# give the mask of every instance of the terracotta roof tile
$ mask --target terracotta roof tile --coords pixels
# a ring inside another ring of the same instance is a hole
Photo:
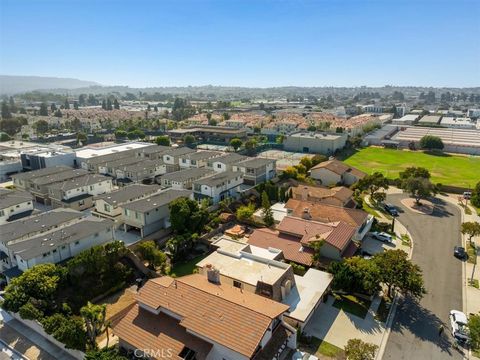
[[[336,222],[341,221],[351,225],[359,227],[364,223],[368,216],[368,213],[359,209],[346,208],[307,201],[303,201],[295,199],[289,199],[285,206],[290,211],[288,215],[302,218],[307,207],[312,220],[323,222]]]
[[[182,319],[179,325],[206,338],[210,339],[248,357],[252,356],[273,319],[288,310],[288,306],[254,294],[246,292],[229,285],[220,285],[209,283],[204,275],[195,274],[190,276],[174,279],[166,277],[149,280],[137,295],[137,301],[153,309],[164,308],[178,315]]]
[[[327,169],[339,175],[341,175],[347,172],[351,173],[360,178],[361,178],[367,175],[365,173],[338,160],[334,159],[333,160],[325,161],[318,164],[311,169],[311,170],[323,168]]]

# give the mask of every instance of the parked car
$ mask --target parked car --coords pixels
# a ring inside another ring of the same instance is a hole
[[[384,203],[384,210],[392,216],[396,217],[399,216],[398,210],[397,209],[394,205],[386,203],[385,205]]]
[[[451,310],[449,315],[452,328],[452,334],[455,339],[462,343],[468,343],[469,339],[468,321],[466,316],[463,312],[456,310]]]
[[[455,246],[454,249],[454,256],[459,259],[461,259],[463,260],[467,258],[467,253],[464,247],[459,246]]]
[[[463,193],[464,200],[465,199],[471,199],[472,193],[469,191],[467,191]]]
[[[380,241],[388,243],[392,243],[393,242],[393,238],[390,234],[383,232],[373,232],[370,234],[372,238]]]

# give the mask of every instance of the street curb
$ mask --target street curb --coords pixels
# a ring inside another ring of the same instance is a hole
[[[394,297],[390,311],[387,317],[387,320],[385,326],[386,329],[382,337],[382,341],[380,345],[379,350],[375,358],[377,360],[382,359],[385,352],[387,342],[392,329],[393,321],[396,311],[398,305],[399,297],[398,292]],[[398,222],[404,227],[410,239],[411,244],[410,251],[408,255],[408,259],[411,260],[413,254],[414,242],[412,237],[407,227],[397,220],[396,221]]]

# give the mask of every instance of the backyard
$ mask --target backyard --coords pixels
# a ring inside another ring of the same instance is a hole
[[[449,185],[468,188],[472,188],[480,179],[480,157],[443,154],[436,155],[418,151],[414,151],[387,149],[376,147],[368,147],[355,152],[350,156],[344,159],[344,162],[361,170],[367,173],[380,172],[384,174],[387,178],[393,179],[398,177],[400,171],[408,167],[414,166],[427,168],[431,174],[433,183],[440,183],[444,185]]]
[[[315,337],[310,337],[306,338],[302,336],[299,343],[299,350],[312,354],[316,356],[321,360],[332,359],[345,359],[345,355],[344,350],[336,346],[325,341]]]

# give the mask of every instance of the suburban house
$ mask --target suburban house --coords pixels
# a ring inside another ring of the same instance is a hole
[[[354,236],[354,240],[361,241],[370,229],[373,223],[374,217],[361,209],[357,209],[333,206],[321,203],[317,203],[293,199],[289,199],[284,206],[286,208],[288,216],[296,217],[326,223],[338,222],[340,221],[348,224],[356,228],[356,232]]]
[[[89,174],[67,180],[63,182],[56,183],[48,187],[48,194],[51,204],[54,208],[58,207],[71,208],[77,210],[84,210],[93,206],[93,197],[102,194],[112,191],[113,187],[111,178],[102,175],[94,174]]]
[[[228,153],[221,156],[213,158],[208,161],[207,167],[212,169],[216,172],[234,171],[233,169],[234,165],[238,163],[243,160],[247,160],[247,156],[243,156],[236,153]]]
[[[115,172],[117,184],[125,184],[130,182],[139,183],[149,180],[152,181],[156,176],[167,173],[167,167],[161,159],[156,159],[154,160],[142,160],[138,162],[118,167]]]
[[[208,151],[198,151],[193,153],[189,153],[179,156],[179,165],[181,169],[188,168],[199,168],[206,167],[208,163],[208,160],[222,155],[222,152]]]
[[[240,186],[243,182],[243,175],[241,172],[225,171],[217,174],[199,179],[193,182],[193,189],[195,198],[198,200],[205,198],[210,198],[214,205],[228,197],[232,197],[234,198],[238,196],[240,190]]]
[[[49,169],[49,168],[33,171],[12,176],[14,178],[14,182],[22,183],[23,186],[27,186],[25,190],[29,191],[34,197],[37,202],[50,205],[51,201],[49,197],[49,187],[55,184],[62,183],[72,179],[84,176],[89,174],[88,171],[81,169],[77,169],[67,168],[67,170],[53,173],[46,175],[41,175],[37,173]],[[58,168],[62,169],[64,168],[60,167]]]
[[[91,156],[83,158],[79,158],[79,154],[82,154],[82,151],[77,152],[77,165],[86,170],[98,173],[106,173],[99,169],[106,167],[106,164],[111,163],[125,159],[130,159],[134,158],[137,151],[134,147],[128,147],[117,152],[113,148],[112,152],[96,154],[97,153],[89,154]]]
[[[172,149],[171,147],[167,146],[162,146],[158,145],[160,146],[151,146],[143,148],[138,149],[135,153],[135,157],[145,159],[160,159],[162,158],[162,154]]]
[[[352,185],[367,175],[367,174],[340,161],[333,159],[320,163],[313,167],[310,171],[312,178],[318,181],[323,185],[326,186],[341,184],[349,186]]]
[[[149,235],[161,229],[165,229],[170,227],[170,215],[168,205],[174,200],[183,197],[194,199],[192,191],[186,190],[180,190],[168,189],[160,192],[155,193],[141,199],[125,203],[121,205],[123,222],[125,232],[135,230],[140,232],[141,238]]]
[[[114,177],[117,177],[117,170],[129,165],[141,163],[143,159],[136,158],[132,156],[128,157],[122,157],[117,159],[113,159],[109,160],[96,164],[96,173],[97,173]]]
[[[15,187],[28,191],[32,186],[31,182],[37,178],[60,173],[65,172],[71,171],[72,169],[71,167],[63,166],[56,166],[32,171],[24,172],[19,173],[11,175],[12,180]]]
[[[358,248],[353,239],[355,232],[355,227],[343,222],[329,223],[324,223],[287,216],[280,222],[275,231],[267,228],[256,229],[248,238],[248,244],[261,247],[267,249],[272,248],[282,250],[285,261],[291,261],[306,266],[311,266],[313,262],[314,249],[312,243],[322,241],[322,245],[320,249],[320,264],[325,265],[332,261],[339,261],[343,258],[350,257],[354,255]]]
[[[178,148],[172,148],[168,151],[163,154],[162,153],[162,158],[165,164],[169,165],[173,168],[166,172],[178,171],[180,168],[179,163],[180,165],[180,157],[190,154],[196,153],[196,150],[188,148],[189,147],[180,147]]]
[[[177,359],[217,360],[278,359],[283,352],[296,348],[296,330],[283,320],[289,306],[280,303],[221,282],[217,270],[210,270],[207,275],[195,274],[174,279],[166,276],[149,280],[138,292],[135,303],[113,320],[113,332],[119,337],[119,346],[137,353],[143,350],[143,355],[153,359],[160,359],[166,357]]]
[[[25,191],[17,191],[0,188],[0,225],[23,217],[31,215],[34,209],[33,204],[33,198],[31,194]]]
[[[92,215],[113,220],[114,220],[117,226],[121,224],[123,220],[123,212],[121,206],[126,203],[141,199],[151,195],[161,190],[160,186],[154,185],[131,184],[133,185],[126,186],[112,192],[97,196],[94,199],[95,207],[92,212]]]
[[[10,279],[36,264],[45,263],[55,263],[76,255],[89,247],[113,240],[112,226],[114,222],[89,216],[85,217],[80,211],[59,208],[0,225],[0,262],[3,274]]]
[[[356,204],[352,197],[353,197],[353,191],[346,187],[341,186],[329,188],[325,187],[311,186],[301,184],[297,186],[292,186],[289,190],[290,197],[293,199],[315,203],[319,203],[341,207],[355,208]]]
[[[279,261],[282,257],[281,251],[274,249],[265,249],[227,238],[223,236],[212,244],[217,250],[196,264],[200,274],[206,274],[213,269],[219,272],[221,284],[228,284],[248,292],[254,293],[271,299],[289,305],[288,314],[285,315],[285,320],[293,326],[303,328],[307,323],[326,295],[333,279],[333,275],[314,269],[310,269],[302,276],[294,275],[293,269],[290,264]]]
[[[276,161],[273,159],[259,158],[255,158],[251,157],[234,164],[233,167],[233,171],[238,171],[243,173],[244,183],[250,185],[256,185],[267,181],[275,177],[276,173]]]
[[[163,187],[170,187],[174,189],[192,189],[193,185],[193,182],[202,178],[215,174],[213,170],[201,167],[202,168],[198,168],[186,169],[166,174],[161,176],[160,182]]]

